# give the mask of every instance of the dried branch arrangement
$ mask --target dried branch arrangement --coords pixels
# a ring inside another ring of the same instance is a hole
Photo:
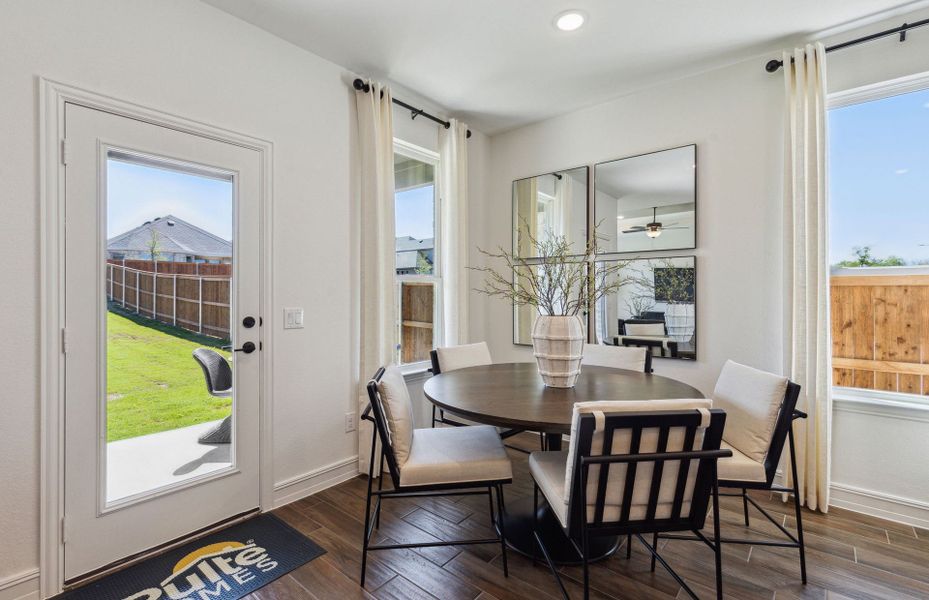
[[[503,262],[503,268],[499,270],[491,266],[471,267],[485,275],[484,286],[475,290],[485,295],[505,298],[520,306],[527,305],[536,307],[542,315],[555,316],[571,316],[590,309],[602,297],[612,293],[633,280],[623,271],[632,260],[596,262],[597,248],[596,241],[588,242],[583,255],[573,254],[566,236],[549,234],[540,240],[528,232],[528,226],[521,234],[527,236],[536,256],[532,258],[521,258],[500,247],[494,252],[477,249],[488,258]]]

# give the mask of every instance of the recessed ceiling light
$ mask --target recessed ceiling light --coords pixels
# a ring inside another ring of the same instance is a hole
[[[568,10],[557,15],[554,22],[556,28],[562,31],[573,31],[578,29],[583,26],[586,20],[586,16],[582,11],[576,10]]]
[[[617,219],[620,220],[624,219],[624,216],[623,215],[619,215],[618,214]]]

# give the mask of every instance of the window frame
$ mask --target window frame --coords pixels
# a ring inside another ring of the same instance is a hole
[[[392,356],[404,375],[426,372],[431,366],[431,361],[427,359],[410,363],[403,363],[401,350],[402,336],[402,295],[401,291],[403,282],[433,283],[433,346],[438,348],[444,341],[443,302],[443,288],[441,262],[442,252],[442,205],[440,192],[440,154],[436,152],[395,137],[393,141],[393,153],[432,165],[434,174],[433,183],[433,201],[434,207],[433,224],[433,271],[431,275],[414,274],[396,275],[396,262],[394,271],[395,275],[395,284],[394,288],[396,311],[396,346]]]
[[[832,110],[886,99],[910,93],[929,90],[929,71],[915,74],[838,91],[827,93],[825,107],[827,115]],[[883,410],[915,409],[921,411],[929,411],[929,397],[922,394],[849,387],[831,384],[832,400],[844,405],[870,405]],[[831,322],[829,328],[831,348]],[[832,372],[828,375],[832,381]],[[831,215],[832,209],[831,205],[829,209]]]

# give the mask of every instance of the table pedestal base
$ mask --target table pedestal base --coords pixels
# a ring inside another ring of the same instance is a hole
[[[507,543],[509,547],[523,555],[544,562],[544,557],[533,535],[532,498],[525,498],[507,503],[505,521]],[[538,512],[539,533],[553,562],[560,565],[581,564],[581,558],[565,534],[557,518],[540,496]],[[612,555],[619,545],[619,537],[592,537],[589,542],[590,562],[605,559]]]

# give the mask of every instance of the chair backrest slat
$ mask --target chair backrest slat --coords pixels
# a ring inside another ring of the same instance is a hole
[[[595,505],[595,509],[594,522],[599,523],[603,522],[603,513],[609,476],[610,463],[596,466],[596,476],[599,480]],[[604,431],[603,442],[603,451],[613,447],[613,434],[614,430]]]
[[[646,520],[650,520],[654,519],[657,506],[659,493],[661,486],[661,481],[664,465],[664,461],[659,460],[654,463],[646,515]],[[667,450],[667,446],[670,429],[670,426],[662,426],[659,431],[659,435],[656,453],[663,453]]]
[[[691,459],[683,459],[680,462],[675,490],[675,495],[672,503],[671,516],[672,519],[679,519],[681,515],[681,510],[685,491],[690,469]],[[694,444],[697,429],[697,425],[691,425],[686,427],[683,448],[692,448]]]
[[[622,501],[620,521],[625,522],[629,520],[631,508],[638,463],[629,463],[626,467],[626,472],[624,488],[624,495]],[[640,425],[632,427],[632,436],[630,445],[629,454],[638,454],[640,450],[642,427]]]

